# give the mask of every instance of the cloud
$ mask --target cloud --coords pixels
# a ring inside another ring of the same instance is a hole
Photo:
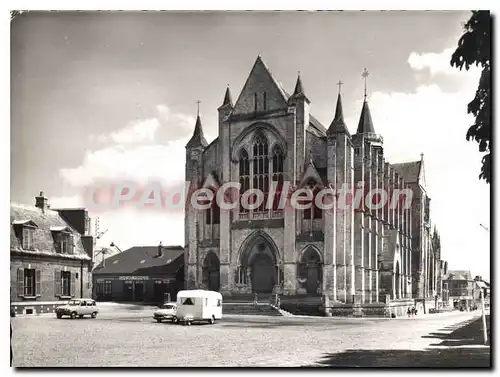
[[[77,195],[76,196],[54,197],[50,197],[49,199],[49,203],[50,207],[54,209],[69,208],[79,208],[83,206],[83,201],[81,196]]]
[[[171,110],[168,106],[162,104],[155,107],[158,112],[158,117],[161,123],[163,131],[167,137],[171,140],[185,138],[191,135],[193,131],[196,120],[194,117],[185,114],[173,112]]]
[[[160,126],[160,121],[156,118],[151,118],[149,119],[145,119],[138,121],[134,121],[119,131],[113,132],[109,135],[91,135],[91,140],[96,140],[100,142],[113,142],[119,144],[135,144],[154,141],[155,135]]]
[[[114,145],[95,151],[87,152],[81,165],[75,168],[64,168],[60,170],[61,177],[69,184],[76,187],[83,187],[97,181],[114,181],[133,180],[137,182],[145,182],[151,179],[160,179],[165,182],[178,182],[184,180],[185,164],[185,146],[187,139],[170,142],[164,145],[153,145],[131,146]]]
[[[455,74],[458,70],[450,65],[451,56],[455,50],[451,48],[447,49],[440,53],[422,53],[412,52],[408,59],[408,63],[412,69],[416,71],[420,71],[428,69],[432,75],[441,74]]]
[[[185,146],[193,132],[195,121],[193,117],[180,113],[173,112],[167,105],[161,104],[156,106],[157,117],[132,122],[122,129],[107,135],[91,135],[91,141],[106,142],[112,144],[103,148],[86,152],[81,165],[77,167],[60,169],[60,175],[68,185],[81,188],[97,181],[115,181],[132,180],[142,184],[151,179],[157,179],[167,184],[180,182],[184,180],[185,166]],[[162,144],[154,143],[155,137],[160,132],[166,132],[165,139],[169,141]]]
[[[411,68],[415,71],[429,71],[432,76],[442,75],[451,76],[457,76],[461,75],[463,71],[461,71],[457,68],[450,65],[451,57],[455,50],[455,48],[448,48],[439,53],[430,52],[424,53],[412,52],[407,61]],[[480,69],[474,66],[469,70],[477,75]]]
[[[174,112],[165,104],[160,104],[155,107],[156,113],[153,117],[132,121],[123,128],[110,134],[90,135],[90,141],[96,141],[100,143],[112,143],[122,145],[126,145],[150,143],[154,142],[159,133],[163,130],[167,139],[171,141],[187,137],[192,132],[195,122],[195,118],[185,114]]]

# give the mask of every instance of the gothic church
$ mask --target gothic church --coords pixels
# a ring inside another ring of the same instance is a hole
[[[228,87],[222,104],[218,109],[218,137],[209,144],[204,137],[201,120],[198,115],[193,135],[186,147],[186,180],[198,188],[204,187],[215,191],[226,182],[240,182],[242,193],[251,188],[258,188],[266,195],[272,182],[280,188],[283,182],[291,182],[297,187],[310,187],[315,193],[327,186],[337,188],[345,184],[354,188],[359,181],[365,181],[365,190],[395,187],[409,187],[414,191],[411,209],[405,210],[401,207],[370,210],[352,208],[324,211],[315,206],[306,210],[281,209],[275,205],[269,208],[264,205],[251,210],[238,206],[231,211],[221,210],[215,205],[207,210],[199,211],[187,206],[185,216],[185,272],[187,289],[201,288],[219,291],[227,298],[277,294],[284,300],[321,299],[326,311],[333,315],[379,307],[406,307],[416,300],[429,301],[427,306],[437,302],[441,293],[440,266],[440,251],[433,241],[429,209],[430,200],[426,193],[423,159],[407,163],[391,164],[384,159],[383,139],[375,130],[366,96],[362,107],[356,134],[351,135],[344,121],[340,92],[332,122],[326,128],[310,112],[310,103],[299,76],[292,96],[285,91],[259,56],[256,61],[238,98],[234,104]]]

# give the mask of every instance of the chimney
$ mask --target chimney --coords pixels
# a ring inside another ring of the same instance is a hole
[[[81,238],[84,250],[89,257],[90,257],[93,262],[94,259],[94,240],[93,236],[86,235],[82,235]]]
[[[42,192],[41,190],[39,196],[35,197],[36,202],[35,206],[40,209],[41,209],[42,213],[46,213],[44,212],[49,208],[48,203],[48,198],[44,196],[43,190]]]
[[[162,248],[163,248],[161,240],[158,246],[158,250],[157,257],[161,257],[163,256],[163,252]]]

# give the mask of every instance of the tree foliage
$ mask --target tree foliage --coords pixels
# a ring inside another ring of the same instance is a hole
[[[481,66],[482,71],[474,99],[468,105],[468,113],[473,115],[476,118],[473,124],[467,131],[466,137],[467,141],[474,140],[479,143],[479,150],[483,154],[481,171],[479,175],[479,179],[484,179],[489,184],[491,180],[491,147],[492,149],[490,114],[490,67],[491,61],[490,57],[491,45],[491,17],[489,11],[473,11],[471,17],[464,26],[464,33],[458,41],[458,46],[451,58],[450,65],[460,69],[464,68],[468,71],[471,66]]]

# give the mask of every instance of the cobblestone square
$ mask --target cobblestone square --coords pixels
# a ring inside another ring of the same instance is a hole
[[[422,316],[418,318],[372,319],[242,316],[225,316],[223,320],[213,325],[199,325],[185,326],[154,322],[148,310],[123,312],[103,312],[95,319],[57,319],[51,316],[42,316],[30,318],[17,317],[12,319],[14,362],[15,367],[119,367],[129,366],[152,367],[259,367],[280,366],[289,367],[312,366],[408,366],[425,366],[426,360],[425,355],[429,354],[429,366],[458,366],[463,363],[489,367],[489,347],[476,345],[478,354],[472,358],[456,355],[468,352],[457,348],[453,356],[445,357],[441,347],[436,347],[445,337],[456,329],[478,318],[477,313],[455,313],[444,315]],[[367,364],[366,355],[372,353],[377,356]],[[446,346],[449,352],[453,347]]]

